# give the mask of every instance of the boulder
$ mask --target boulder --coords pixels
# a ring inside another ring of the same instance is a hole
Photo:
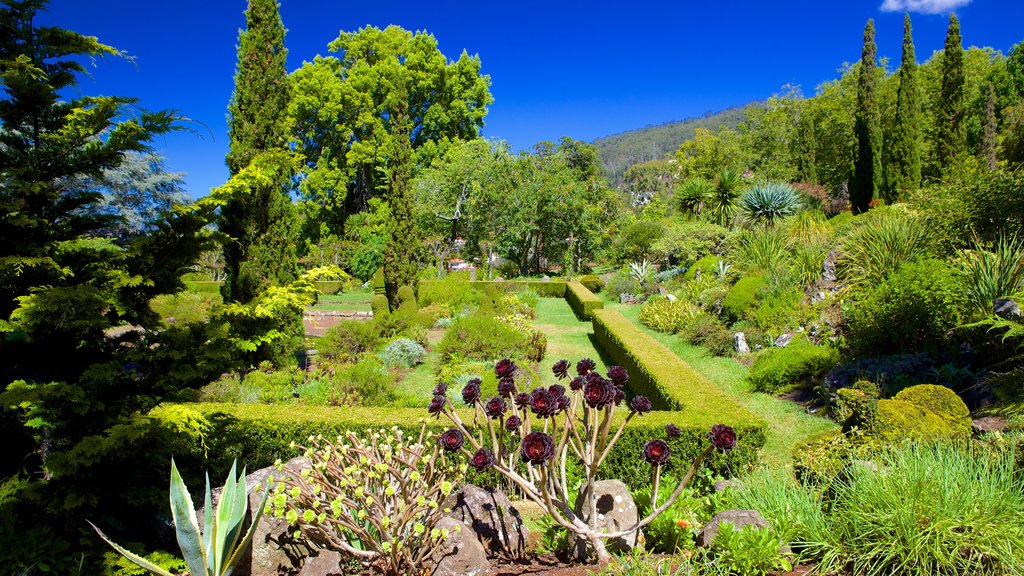
[[[669,293],[665,296],[668,301],[673,302],[675,302],[679,299],[674,295],[670,293]]]
[[[469,526],[489,553],[510,557],[520,557],[524,554],[529,533],[518,510],[511,502],[503,491],[492,488],[483,488],[468,484],[446,498],[444,507],[451,510],[449,516]]]
[[[738,479],[722,479],[714,482],[713,487],[715,493],[723,493],[730,489],[737,490],[741,490],[744,488],[744,484]]]
[[[774,342],[774,346],[778,347],[783,348],[787,346],[793,341],[794,335],[790,333],[786,333],[777,337]]]
[[[749,353],[750,349],[743,332],[737,332],[734,336],[734,348],[737,353],[744,354]]]
[[[747,526],[753,526],[759,528],[771,528],[770,524],[762,516],[757,510],[725,510],[715,515],[701,530],[697,536],[697,542],[698,546],[705,547],[711,546],[723,522],[729,522],[736,530],[740,530]]]
[[[974,434],[977,435],[999,431],[1007,429],[1008,423],[1006,419],[998,416],[986,416],[984,417],[972,420],[971,426]]]
[[[429,573],[433,576],[477,576],[487,573],[490,569],[486,551],[481,543],[475,536],[471,527],[451,517],[445,516],[435,524],[435,528],[449,531],[449,536],[444,543],[433,555]]]
[[[597,528],[603,532],[617,532],[635,525],[639,520],[639,512],[626,484],[619,480],[601,480],[594,483],[594,489],[596,496]],[[641,542],[640,529],[621,537],[606,540],[605,544],[609,552],[629,552]],[[590,516],[586,506],[587,496],[581,493],[577,500],[574,512],[582,521],[589,523]],[[585,557],[585,551],[582,546],[577,546],[577,557]]]
[[[1015,321],[1019,321],[1023,318],[1020,306],[1017,302],[1009,298],[998,298],[993,301],[993,310],[994,314],[1006,320]]]

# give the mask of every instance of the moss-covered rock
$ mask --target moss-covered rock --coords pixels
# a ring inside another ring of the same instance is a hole
[[[969,436],[971,432],[971,421],[969,409],[958,395],[950,389],[943,386],[928,384],[922,384],[909,387],[898,393],[893,399],[907,402],[928,410],[944,420],[952,431],[954,436],[961,437]]]
[[[763,277],[757,276],[751,276],[740,279],[728,292],[724,298],[722,312],[728,319],[735,320],[741,318],[743,313],[754,306],[757,300],[757,292],[764,285],[765,281]]]

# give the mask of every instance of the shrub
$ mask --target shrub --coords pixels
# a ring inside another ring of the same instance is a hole
[[[579,283],[586,287],[590,291],[595,294],[600,292],[604,288],[605,282],[599,276],[593,275],[585,275],[579,278]]]
[[[753,186],[744,194],[740,200],[741,211],[746,219],[757,224],[770,225],[783,218],[800,210],[801,206],[801,200],[799,195],[793,187],[787,183],[777,182],[763,182]]]
[[[449,311],[449,315],[456,315],[471,307],[478,305],[481,294],[479,283],[470,283],[468,273],[451,273],[439,280],[424,280],[419,283],[418,302],[421,307],[429,307],[433,305],[444,307]]]
[[[639,314],[639,321],[646,326],[657,331],[667,333],[676,333],[686,329],[700,318],[704,314],[698,306],[682,299],[673,301],[662,297],[653,297],[645,303]]]
[[[948,332],[961,323],[961,310],[966,302],[963,288],[947,264],[937,260],[927,260],[906,264],[860,297],[851,305],[846,315],[848,324],[848,344],[855,355],[864,356],[868,355],[938,351],[945,349],[949,342]]]
[[[421,363],[426,355],[424,348],[418,343],[412,340],[405,338],[399,338],[392,341],[385,346],[380,355],[386,368],[410,368]]]
[[[374,318],[378,318],[390,315],[390,308],[386,297],[382,294],[375,294],[371,299],[371,308]]]
[[[905,439],[926,440],[932,440],[955,437],[956,433],[943,418],[925,408],[904,400],[890,399],[884,399],[878,401],[875,417],[870,431],[871,435],[886,443],[896,443]]]
[[[968,301],[975,307],[975,312],[985,315],[991,314],[994,299],[1010,296],[1024,290],[1024,236],[1009,237],[1002,236],[990,246],[976,245],[973,250],[962,252],[959,261],[961,272],[965,279],[966,294]]]
[[[769,468],[763,468],[743,480],[744,484],[743,489],[730,489],[725,492],[723,505],[730,509],[756,509],[771,525],[778,538],[782,543],[796,546],[800,543],[819,541],[827,532],[826,519],[819,500],[785,470]]]
[[[608,259],[616,265],[621,265],[632,261],[641,260],[652,256],[652,246],[661,236],[663,232],[662,226],[658,222],[650,220],[637,220],[625,225],[619,234],[613,238],[607,253]]]
[[[734,350],[733,333],[715,318],[709,315],[703,315],[691,323],[681,334],[689,343],[703,347],[713,355],[724,357],[731,356]]]
[[[416,319],[416,323],[427,328],[434,326],[441,318],[449,317],[450,313],[449,309],[443,306],[434,304],[418,309]]]
[[[927,230],[921,223],[912,217],[889,210],[875,210],[859,217],[860,220],[852,231],[845,237],[840,248],[840,257],[837,263],[837,270],[841,278],[853,284],[877,282],[906,263],[912,262],[927,255],[929,246],[929,240]]]
[[[748,276],[740,279],[729,291],[724,298],[722,311],[727,318],[734,321],[742,317],[744,313],[756,304],[758,291],[764,284],[764,278],[760,276]]]
[[[371,355],[365,357],[354,364],[344,365],[336,374],[334,378],[342,390],[349,390],[359,398],[361,404],[365,406],[388,406],[396,399],[394,376],[384,368],[382,361],[376,356]]]
[[[531,325],[526,316],[516,315],[499,317],[499,321],[512,329],[522,337],[523,341],[523,349],[519,351],[525,359],[531,361],[538,362],[542,360],[545,354],[547,347],[547,338],[543,332]]]
[[[807,309],[804,305],[804,296],[802,291],[791,286],[784,286],[775,289],[763,291],[756,306],[748,311],[747,315],[757,328],[763,331],[777,334],[795,325],[800,324]]]
[[[866,431],[857,429],[856,433],[845,434],[839,431],[827,431],[812,437],[796,445],[793,450],[793,468],[797,480],[808,486],[828,488],[834,483],[842,471],[848,468],[853,460],[872,458],[879,445],[876,441],[867,436]]]
[[[730,574],[757,576],[765,576],[770,573],[791,571],[792,566],[787,557],[780,552],[782,543],[780,539],[772,529],[746,525],[739,530],[728,522],[723,521],[712,545],[716,565]]]
[[[518,331],[490,315],[474,315],[456,319],[446,333],[438,346],[438,351],[442,357],[458,356],[463,358],[477,360],[494,360],[505,357],[521,358],[526,351],[527,341]]]
[[[604,305],[602,300],[594,294],[580,282],[569,282],[567,286],[566,299],[578,318],[582,320],[589,320],[593,310],[603,308]]]
[[[754,391],[773,394],[786,392],[800,388],[809,389],[833,367],[838,359],[838,354],[834,349],[814,345],[806,339],[800,338],[783,348],[770,348],[760,354],[749,371],[747,379]]]
[[[413,315],[419,308],[413,288],[407,285],[399,287],[396,295],[397,299],[396,312],[407,315]]]
[[[934,360],[927,354],[920,353],[864,358],[835,366],[824,379],[824,387],[826,391],[833,391],[853,385],[857,380],[866,380],[876,383],[886,396],[890,396],[911,385],[929,382],[931,373],[935,366]]]
[[[971,422],[970,411],[961,398],[953,391],[946,387],[929,384],[923,384],[905,388],[892,398],[898,401],[905,401],[928,410],[941,418],[952,431],[954,436],[967,437],[971,434]]]
[[[212,308],[221,302],[219,294],[185,291],[174,294],[161,295],[153,298],[150,302],[150,308],[157,313],[165,324],[180,324],[203,323],[209,320]]]
[[[380,337],[373,322],[358,320],[341,320],[337,325],[329,329],[317,342],[318,353],[330,358],[335,358],[343,362],[353,362],[363,355],[375,351],[380,342]]]
[[[652,249],[657,260],[675,265],[692,263],[707,255],[716,255],[721,256],[729,252],[735,234],[725,227],[699,220],[692,221],[674,221],[666,228],[663,237],[654,243]]]
[[[622,294],[633,295],[638,295],[642,294],[643,290],[638,280],[627,272],[622,270],[618,270],[609,278],[604,291],[605,295],[614,301],[618,301]]]
[[[749,274],[769,274],[784,269],[789,258],[789,241],[784,231],[773,228],[760,228],[744,232],[740,238],[737,254],[739,264]]]
[[[712,254],[713,255],[706,255],[695,262],[689,267],[684,275],[685,280],[693,280],[699,271],[701,275],[708,275],[715,274],[720,257]]]

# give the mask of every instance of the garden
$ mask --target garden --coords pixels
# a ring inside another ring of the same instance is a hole
[[[1007,51],[962,47],[958,18],[951,15],[944,49],[917,63],[909,15],[905,18],[903,60],[895,71],[877,58],[873,20],[865,27],[861,59],[806,97],[794,90],[745,107],[736,126],[698,127],[667,156],[611,171],[594,145],[567,137],[520,152],[479,135],[492,96],[478,56],[445,57],[432,34],[393,27],[341,32],[325,56],[286,71],[283,23],[275,0],[249,0],[229,114],[228,181],[192,200],[152,150],[152,141],[186,121],[174,111],[139,111],[131,98],[77,96],[85,58],[121,54],[93,37],[34,24],[42,4],[0,1],[0,25],[13,39],[0,44],[0,241],[1,359],[0,574],[226,576],[230,574],[506,576],[1007,575],[1024,573],[1024,159],[1024,42]]]

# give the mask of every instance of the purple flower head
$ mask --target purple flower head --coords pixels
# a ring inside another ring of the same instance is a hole
[[[496,364],[494,369],[496,376],[500,379],[504,379],[513,375],[517,368],[514,362],[506,358],[500,361]]]
[[[548,392],[557,396],[561,396],[565,394],[565,389],[562,385],[555,384],[548,387]]]
[[[597,371],[587,372],[586,379],[587,382],[593,382],[603,380],[603,377]]]
[[[571,380],[569,385],[570,389],[574,391],[578,391],[582,389],[587,381],[586,377],[582,376],[577,376]]]
[[[439,382],[435,387],[433,391],[433,395],[437,396],[438,395],[446,395],[448,387],[448,384],[443,382]]]
[[[499,418],[507,411],[507,406],[504,400],[499,397],[494,397],[486,402],[484,409],[487,416],[493,419]]]
[[[487,448],[480,448],[470,459],[469,464],[478,472],[483,472],[492,467],[496,461],[493,452]]]
[[[676,439],[680,438],[681,434],[681,430],[674,424],[670,423],[665,425],[665,433],[667,438],[672,439]]]
[[[639,395],[633,397],[629,403],[630,409],[640,415],[650,412],[652,408],[652,402],[645,396]]]
[[[462,448],[464,441],[464,436],[462,432],[456,428],[452,428],[442,433],[438,439],[438,444],[444,449],[450,452],[455,452]]]
[[[472,406],[480,398],[481,394],[480,380],[475,378],[470,380],[462,390],[462,397],[464,402],[468,405]]]
[[[500,380],[498,384],[498,391],[501,396],[507,398],[511,397],[515,392],[515,385],[513,377],[507,377]]]
[[[649,463],[655,466],[659,466],[664,464],[669,460],[671,453],[669,446],[664,440],[659,439],[655,439],[647,442],[644,446],[642,454],[643,458]]]
[[[576,366],[577,373],[581,376],[584,376],[596,368],[596,363],[592,360],[588,358],[584,358],[579,361]]]
[[[428,412],[431,414],[439,414],[442,410],[447,402],[447,398],[442,395],[435,395],[432,400],[428,406]]]
[[[563,395],[557,397],[557,405],[559,411],[563,411],[567,410],[571,402],[570,397]]]
[[[542,432],[532,432],[524,437],[521,444],[521,454],[524,459],[535,465],[541,465],[554,457],[555,449],[554,441],[549,435]]]
[[[553,365],[552,370],[553,374],[559,379],[564,379],[568,377],[568,373],[570,365],[568,361],[563,359],[564,360],[560,360]]]
[[[616,386],[622,387],[629,379],[629,375],[626,369],[620,366],[611,366],[608,370],[607,374],[609,379],[610,379],[614,382]]]
[[[615,387],[615,405],[617,406],[621,404],[625,396],[625,394],[622,388]]]
[[[515,415],[512,415],[507,418],[504,425],[506,430],[513,433],[517,432],[520,425],[521,425],[522,421],[520,417]]]
[[[514,399],[516,406],[521,408],[529,406],[531,402],[531,394],[526,392],[521,392],[516,395]]]
[[[709,438],[716,449],[726,452],[732,451],[736,444],[736,434],[734,429],[726,425],[718,424],[713,426],[709,434]]]
[[[558,410],[558,399],[551,394],[546,390],[542,388],[536,388],[531,395],[530,406],[535,415],[541,418],[545,418],[555,415]]]
[[[585,400],[590,407],[601,409],[614,403],[616,391],[614,384],[609,381],[602,379],[597,379],[589,382],[584,388],[583,394]]]

